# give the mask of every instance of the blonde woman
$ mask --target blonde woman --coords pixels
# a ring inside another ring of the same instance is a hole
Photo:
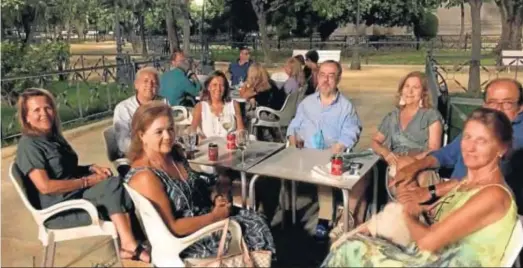
[[[372,143],[372,149],[383,157],[391,169],[395,170],[404,166],[414,160],[414,158],[422,157],[429,152],[441,148],[442,126],[442,118],[438,111],[432,108],[429,93],[425,76],[419,72],[411,72],[406,77],[401,80],[398,90],[398,105],[393,111],[386,115],[379,126],[376,134],[374,135]],[[420,182],[425,185],[428,182]]]
[[[250,106],[249,110],[253,110],[256,106],[262,106],[271,108],[277,110],[281,109],[286,97],[285,92],[277,88],[277,86],[270,80],[268,72],[258,63],[252,63],[248,70],[247,80],[243,87],[240,90],[240,96],[248,100]]]
[[[302,88],[305,83],[304,72],[303,74],[302,66],[299,60],[293,57],[287,60],[284,67],[285,72],[289,77],[283,85],[283,89],[287,95]]]

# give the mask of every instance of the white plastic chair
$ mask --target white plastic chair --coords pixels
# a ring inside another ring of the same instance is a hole
[[[270,78],[272,80],[276,83],[277,87],[281,89],[286,81],[289,77],[285,72],[276,72],[272,74]]]
[[[192,115],[185,106],[173,106],[171,107],[174,114],[175,120],[175,124],[178,125],[183,126],[187,126],[191,125],[192,119]],[[181,114],[182,115],[177,115],[177,114]]]
[[[251,133],[254,133],[254,127],[269,127],[278,129],[282,138],[285,136],[282,130],[283,127],[288,127],[291,121],[296,114],[298,97],[302,91],[295,91],[290,94],[286,98],[285,102],[280,110],[276,110],[266,107],[261,106],[255,109],[255,116],[251,122]],[[274,115],[279,119],[274,121],[269,121],[261,119],[262,112]]]
[[[505,252],[502,262],[502,267],[521,267],[519,256],[523,247],[523,216],[519,216],[519,224],[516,224],[508,245],[507,248],[514,250],[510,252]]]
[[[24,205],[31,213],[38,227],[39,231],[38,237],[44,247],[44,251],[42,263],[42,267],[54,267],[55,243],[57,242],[97,236],[108,235],[113,238],[116,253],[118,261],[121,265],[121,260],[119,255],[118,236],[114,224],[109,221],[103,221],[99,219],[96,207],[91,203],[86,200],[79,199],[61,202],[45,209],[36,209],[33,203],[29,201],[27,190],[28,186],[33,186],[29,178],[24,178],[15,163],[11,163],[9,170],[9,176]],[[62,212],[72,210],[80,210],[87,211],[91,218],[91,225],[62,229],[49,229],[43,224],[46,220]]]
[[[185,265],[179,255],[185,249],[199,240],[215,232],[222,230],[226,222],[225,220],[211,224],[186,237],[180,238],[173,235],[157,211],[153,206],[150,201],[131,188],[128,184],[124,183],[124,186],[131,197],[140,216],[141,221],[149,241],[152,247],[152,262],[155,267],[184,267]],[[229,246],[229,253],[238,253],[242,251],[240,246],[242,235],[241,228],[237,222],[231,220],[228,229],[232,236],[231,242]]]
[[[119,167],[123,165],[130,165],[130,160],[124,157],[120,157],[120,153],[119,149],[117,145],[116,133],[114,127],[115,126],[110,126],[103,131],[104,144],[106,149],[106,153],[109,160],[112,163],[117,171]]]

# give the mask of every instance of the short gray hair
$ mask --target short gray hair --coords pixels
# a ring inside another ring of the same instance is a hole
[[[146,67],[140,68],[137,72],[135,76],[135,80],[136,82],[139,78],[141,76],[146,73],[149,73],[154,75],[157,81],[159,81],[159,73],[156,68],[148,66]]]

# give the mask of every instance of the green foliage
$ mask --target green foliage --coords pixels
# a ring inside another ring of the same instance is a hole
[[[39,45],[33,45],[22,48],[22,43],[5,41],[1,43],[2,58],[1,65],[1,74],[4,79],[11,77],[35,75],[55,71],[60,69],[60,64],[69,59],[69,45],[63,42],[43,43]],[[20,90],[30,87],[37,86],[46,81],[29,79],[23,79],[25,80],[6,81],[2,83],[2,92],[9,103],[13,104]]]
[[[415,36],[426,40],[429,40],[437,36],[439,22],[437,16],[432,13],[427,13],[422,16],[418,23],[414,23],[414,28],[413,28]]]

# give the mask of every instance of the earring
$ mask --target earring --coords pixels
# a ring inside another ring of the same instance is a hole
[[[404,106],[406,104],[404,98],[402,97],[400,97],[399,104],[399,106]]]
[[[423,101],[420,99],[419,103],[419,107],[422,108],[423,106]]]

